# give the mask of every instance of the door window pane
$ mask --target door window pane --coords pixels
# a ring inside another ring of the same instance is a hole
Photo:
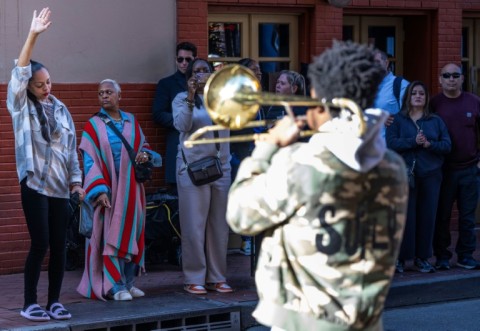
[[[259,37],[258,41],[259,57],[289,57],[289,38],[290,40],[289,31],[289,24],[265,23],[259,23]]]
[[[354,31],[354,27],[349,25],[344,25],[343,28],[343,41],[354,41],[354,37],[353,35]]]
[[[395,44],[395,27],[391,26],[368,26],[368,34],[369,44],[373,44],[377,48],[383,51],[393,57],[397,56],[396,55]]]
[[[469,70],[470,66],[469,59],[469,48],[468,50],[469,42],[469,34],[470,32],[468,27],[463,27],[462,29],[461,48],[462,68],[461,68],[464,75],[464,80],[462,85],[462,89],[466,91],[470,91],[471,90],[469,85],[470,79],[470,74]]]
[[[394,74],[396,71],[396,59],[395,36],[396,28],[393,26],[368,26],[368,43],[374,45],[374,47],[380,50],[385,52],[389,58],[390,64],[390,69]]]
[[[263,61],[259,63],[262,72],[265,73],[277,72],[283,70],[289,70],[289,62],[285,62],[267,61]]]
[[[209,22],[209,35],[208,54],[215,54],[221,57],[240,57],[241,53],[241,23],[229,22]]]

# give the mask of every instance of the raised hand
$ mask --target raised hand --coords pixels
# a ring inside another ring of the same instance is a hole
[[[52,23],[50,20],[50,16],[51,12],[49,8],[47,7],[42,9],[38,15],[36,10],[34,11],[31,25],[30,32],[37,33],[37,34],[41,33],[47,29]]]

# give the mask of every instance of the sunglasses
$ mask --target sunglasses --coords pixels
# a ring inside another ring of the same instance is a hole
[[[178,56],[176,59],[177,62],[180,63],[184,62],[185,60],[188,64],[189,63],[193,60],[191,57],[184,57]]]
[[[449,79],[451,77],[455,78],[453,79],[457,79],[462,75],[459,73],[451,73],[445,72],[447,73],[442,73],[441,77],[442,76],[445,79]]]

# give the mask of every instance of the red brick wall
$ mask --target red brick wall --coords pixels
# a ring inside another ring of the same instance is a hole
[[[344,10],[331,6],[324,0],[177,0],[177,37],[179,41],[190,40],[199,47],[199,57],[206,57],[208,40],[207,29],[208,10],[217,7],[227,8],[229,12],[235,12],[235,6],[244,11],[250,11],[252,7],[274,11],[300,7],[305,8],[310,21],[309,42],[310,57],[318,54],[331,45],[332,39],[342,39],[342,18],[345,11],[357,15],[375,14],[380,15],[411,15],[418,11],[428,12],[432,16],[431,43],[432,57],[430,72],[433,92],[438,90],[437,74],[440,68],[447,62],[460,62],[460,38],[463,10],[480,13],[480,1],[442,0],[420,1],[396,0],[353,0],[351,5]],[[19,190],[14,161],[13,135],[10,117],[5,108],[5,100],[6,84],[0,86],[0,138],[2,142],[0,149],[0,260],[0,274],[21,272],[29,243],[29,239],[20,205]],[[151,106],[156,84],[121,84],[123,89],[121,105],[125,110],[133,113],[137,116],[153,149],[163,154],[164,150],[164,130],[152,123],[151,116]],[[98,111],[96,96],[96,84],[54,84],[53,93],[63,101],[69,108],[77,125],[77,134],[80,135],[83,124],[90,115]],[[147,190],[152,191],[164,184],[164,174],[162,169],[157,171],[153,182],[147,185]]]
[[[14,149],[14,138],[10,116],[6,108],[6,84],[1,84],[0,89],[0,137],[1,141],[0,156],[0,274],[22,272],[24,263],[29,247],[29,236],[23,214],[19,192],[18,178],[16,172]],[[156,84],[121,84],[122,90],[121,109],[133,113],[138,119],[148,141],[154,150],[164,155],[165,146],[164,129],[153,123],[151,111]],[[79,142],[83,126],[90,116],[99,110],[96,92],[98,84],[57,84],[53,83],[52,93],[66,104],[74,119]],[[153,181],[146,184],[146,192],[152,192],[164,185],[164,170],[160,168],[155,170]]]

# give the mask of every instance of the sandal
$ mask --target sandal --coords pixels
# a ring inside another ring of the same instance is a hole
[[[220,293],[229,293],[233,292],[233,289],[225,282],[219,282],[217,283],[207,283],[207,285],[205,287],[207,290],[216,291]]]
[[[25,318],[32,321],[48,321],[51,319],[50,318],[46,312],[37,304],[32,304],[26,309],[21,311],[20,314]]]
[[[184,286],[184,290],[192,294],[207,294],[207,292],[204,286],[200,285],[190,284],[185,284]]]
[[[72,317],[68,310],[60,303],[56,303],[52,304],[49,310],[47,310],[48,315],[50,315],[53,319],[58,320],[66,320],[71,318]]]

